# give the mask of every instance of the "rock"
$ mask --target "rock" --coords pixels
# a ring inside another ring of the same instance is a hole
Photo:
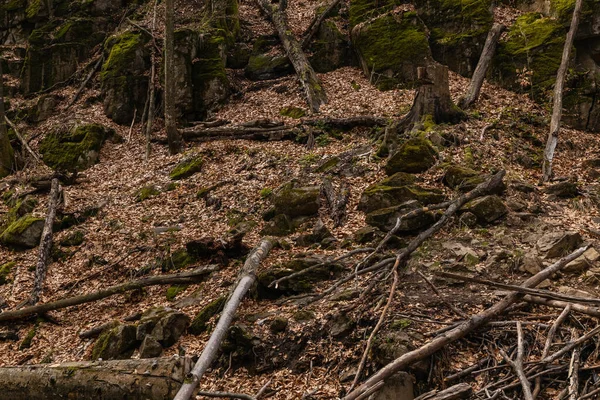
[[[502,200],[497,195],[490,195],[478,198],[470,202],[463,206],[462,210],[471,212],[476,216],[479,223],[490,223],[495,221],[505,215],[508,211]]]
[[[367,226],[357,230],[354,234],[354,241],[360,244],[365,244],[373,242],[377,238],[378,238],[383,234],[378,230],[371,226]]]
[[[277,214],[284,214],[290,217],[311,216],[318,214],[320,189],[318,186],[300,186],[298,182],[294,181],[290,181],[282,185],[273,192],[271,199]]]
[[[331,301],[334,302],[345,301],[349,301],[358,298],[360,295],[360,291],[355,289],[347,289],[349,290],[342,291],[331,297]]]
[[[146,311],[142,317],[137,327],[136,334],[137,340],[142,340],[147,335],[151,336],[164,347],[169,347],[176,343],[187,328],[190,322],[189,317],[184,313],[171,309],[163,307],[158,307]]]
[[[3,285],[10,282],[9,276],[10,276],[13,270],[16,265],[16,262],[12,261],[0,265],[0,285]]]
[[[419,207],[416,201],[412,201],[398,206],[379,209],[367,214],[366,219],[366,223],[376,227],[386,232],[392,229],[396,224],[398,218]],[[432,212],[426,212],[409,218],[403,218],[397,232],[402,233],[409,233],[422,230],[432,225],[436,221]]]
[[[333,315],[326,325],[326,330],[332,337],[336,339],[340,339],[346,336],[351,333],[355,326],[355,322],[345,313],[338,313]]]
[[[437,152],[428,140],[422,137],[416,137],[406,141],[400,145],[396,152],[390,157],[385,167],[386,173],[392,175],[398,172],[418,173],[426,171],[436,163],[437,157]]]
[[[579,274],[584,270],[589,268],[596,264],[600,258],[600,254],[592,247],[583,253],[583,255],[572,261],[566,265],[562,271],[564,272],[575,273]]]
[[[185,158],[178,163],[176,167],[172,169],[169,175],[170,179],[175,180],[179,180],[187,178],[200,171],[203,164],[203,159],[201,155],[192,155]]]
[[[464,212],[459,218],[459,222],[470,228],[476,227],[477,223],[477,216],[471,212]]]
[[[568,296],[584,298],[589,299],[593,299],[597,298],[597,296],[589,292],[582,290],[565,286],[561,286],[558,288],[558,292],[564,294]]]
[[[44,219],[38,218],[29,214],[20,218],[8,226],[0,236],[0,242],[6,246],[18,248],[34,248],[39,244],[44,224]]]
[[[511,183],[511,186],[514,190],[525,193],[532,193],[536,191],[537,190],[535,186],[527,183],[525,182],[520,182],[516,181]]]
[[[70,234],[60,241],[60,245],[65,247],[78,246],[82,244],[85,238],[85,236],[84,232],[80,231],[76,231],[71,233]]]
[[[540,252],[544,254],[545,258],[555,258],[564,256],[573,251],[582,244],[583,240],[580,234],[573,231],[565,232],[558,231],[560,232],[551,232],[541,237],[537,242],[537,247]]]
[[[541,271],[545,267],[542,263],[541,259],[534,254],[527,254],[523,259],[523,261],[519,268],[520,271],[530,273],[528,274],[534,275]]]
[[[346,36],[338,28],[333,18],[329,18],[322,22],[316,35],[313,42],[310,47],[312,55],[308,60],[316,72],[323,73],[329,72],[348,65],[352,59],[353,55],[351,50],[351,46]]]
[[[557,197],[568,198],[572,198],[578,196],[578,191],[577,184],[572,182],[564,181],[565,182],[560,182],[549,186],[544,189],[544,193],[557,196]]]
[[[269,322],[269,329],[274,333],[279,333],[284,332],[287,328],[288,324],[288,320],[286,318],[280,317],[276,317]]]
[[[146,335],[139,349],[140,358],[152,358],[161,356],[163,349],[162,345],[153,337],[149,335]]]
[[[367,213],[384,208],[397,206],[415,199],[422,205],[434,204],[442,202],[445,198],[444,194],[440,190],[427,188],[422,187],[418,185],[398,186],[387,186],[383,184],[375,184],[366,188],[361,196],[358,206],[359,210]]]
[[[447,186],[453,189],[457,189],[462,192],[467,192],[475,188],[479,184],[485,180],[478,172],[468,168],[457,165],[450,165],[446,170],[442,182]]]
[[[222,351],[226,354],[231,353],[232,357],[239,360],[254,355],[253,349],[260,344],[260,340],[254,336],[251,330],[246,326],[242,324],[238,324],[230,327],[226,337],[221,347]]]
[[[227,54],[226,67],[233,69],[241,69],[245,68],[248,64],[251,56],[252,50],[248,44],[239,42],[228,48]]]
[[[409,333],[403,330],[387,330],[389,331],[380,332],[374,339],[372,352],[373,360],[379,365],[386,365],[399,357],[414,349],[412,343],[413,339]]]
[[[202,333],[206,331],[208,326],[207,325],[211,318],[217,314],[222,308],[226,299],[223,295],[207,305],[201,310],[197,314],[192,321],[188,330],[191,333],[197,335]]]
[[[126,359],[130,357],[137,346],[138,342],[136,339],[136,328],[134,325],[124,324],[119,324],[119,325],[102,333],[95,342],[92,352],[92,360],[97,360],[101,358],[102,360],[121,359]]]
[[[99,153],[107,137],[113,135],[114,131],[96,123],[77,125],[70,130],[65,132],[55,132],[48,134],[40,143],[39,150],[45,164],[54,169],[61,171],[74,172],[84,170],[97,163],[99,159]]]
[[[288,59],[287,56],[279,55],[255,54],[250,56],[248,63],[245,68],[245,74],[248,79],[255,80],[269,80],[279,78],[287,75],[293,72],[293,68]]]
[[[321,219],[318,219],[314,227],[312,232],[308,234],[302,235],[296,239],[296,244],[299,246],[309,246],[313,244],[320,243],[330,238],[335,239],[331,233],[324,224]]]
[[[382,388],[375,393],[372,397],[372,400],[414,400],[413,376],[405,372],[398,372],[386,379]]]
[[[291,220],[287,215],[283,214],[278,214],[267,223],[261,231],[261,235],[281,236],[285,236],[289,234],[294,232],[298,224]]]

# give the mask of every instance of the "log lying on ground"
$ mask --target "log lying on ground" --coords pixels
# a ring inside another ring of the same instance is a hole
[[[0,313],[0,322],[23,319],[36,314],[41,314],[60,309],[90,302],[95,301],[121,293],[142,288],[147,286],[173,284],[188,284],[200,282],[213,272],[219,268],[216,264],[196,269],[192,271],[175,274],[154,276],[114,286],[88,294],[71,297],[51,302]]]
[[[354,400],[360,397],[372,387],[378,384],[388,378],[395,373],[404,369],[416,362],[432,355],[447,345],[464,337],[471,332],[484,325],[490,320],[504,311],[521,297],[521,293],[513,292],[499,302],[487,309],[479,313],[472,316],[458,326],[433,339],[424,345],[417,349],[406,353],[381,369],[353,391],[345,396],[343,400]],[[567,264],[583,254],[590,246],[586,246],[579,249],[536,274],[525,281],[521,286],[526,287],[534,287],[557,272],[564,268]]]
[[[117,400],[126,399],[135,400],[158,399],[169,399],[173,397],[191,369],[192,361],[189,357],[164,358],[83,362],[74,362],[50,365],[51,364],[0,368],[0,380],[2,388],[0,392],[0,400],[42,400],[60,398],[75,400]]]
[[[234,290],[225,305],[218,322],[195,366],[173,400],[189,400],[199,384],[200,380],[215,358],[224,339],[241,301],[247,292],[256,280],[256,276],[255,272],[257,268],[273,247],[273,240],[269,238],[264,238],[248,257],[243,267],[238,279],[234,285]]]
[[[309,107],[312,112],[319,112],[320,106],[328,102],[323,86],[305,55],[300,44],[294,36],[292,31],[288,25],[284,10],[279,6],[273,5],[269,0],[257,0],[258,4],[265,14],[269,17],[276,29],[283,46],[289,59],[293,66],[304,89]]]
[[[53,241],[53,225],[59,200],[60,190],[60,186],[57,178],[52,179],[50,196],[48,206],[48,210],[43,229],[39,247],[39,253],[36,268],[36,272],[33,291],[31,297],[30,304],[35,305],[38,301],[43,288],[43,283],[46,275],[48,259]]]
[[[482,52],[466,93],[458,102],[459,107],[465,109],[469,107],[478,99],[481,88],[490,63],[495,53],[498,41],[502,33],[506,27],[502,24],[496,22],[492,27],[489,32]]]

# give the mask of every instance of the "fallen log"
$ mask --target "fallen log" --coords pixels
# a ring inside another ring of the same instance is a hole
[[[173,284],[186,284],[197,283],[201,281],[211,273],[219,269],[216,264],[196,269],[192,271],[175,274],[154,276],[114,286],[88,294],[66,298],[51,302],[23,308],[18,310],[13,310],[0,313],[0,322],[23,319],[33,315],[47,313],[47,312],[95,301],[121,293],[142,288],[147,286]]]
[[[521,294],[517,292],[512,292],[502,300],[481,312],[472,316],[458,326],[433,339],[417,349],[406,353],[393,361],[377,372],[353,391],[347,394],[343,399],[346,400],[354,400],[358,398],[375,386],[379,384],[395,373],[404,369],[416,362],[432,355],[447,345],[460,339],[476,329],[484,325],[490,320],[504,311],[521,297]],[[567,264],[583,254],[590,246],[586,246],[579,249],[548,267],[526,280],[521,286],[524,287],[534,287],[557,272],[564,268]]]
[[[227,127],[207,128],[189,128],[182,130],[182,136],[187,141],[206,142],[220,140],[252,140],[263,141],[286,140],[294,140],[299,132],[292,126],[258,127],[236,126],[225,126]]]
[[[222,342],[225,337],[239,305],[247,292],[256,280],[256,276],[255,272],[257,268],[273,247],[273,240],[269,238],[263,238],[260,243],[247,258],[238,279],[234,285],[234,290],[227,301],[224,307],[218,322],[193,369],[187,377],[185,382],[181,387],[174,399],[175,400],[189,400],[199,384],[200,380],[216,356],[218,352]]]
[[[0,392],[0,400],[42,400],[60,398],[75,400],[119,400],[123,399],[138,400],[172,398],[190,370],[193,362],[190,357],[164,358],[83,362],[72,362],[61,364],[47,364],[0,368],[0,381],[2,385]]]
[[[294,36],[292,30],[289,28],[283,5],[278,6],[274,5],[268,0],[257,0],[259,6],[272,22],[275,27],[287,55],[295,70],[304,90],[309,107],[312,112],[319,112],[320,106],[327,103],[327,97],[322,84],[306,57],[299,42]]]

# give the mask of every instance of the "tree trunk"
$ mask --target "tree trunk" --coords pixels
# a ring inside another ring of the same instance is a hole
[[[478,99],[481,88],[490,63],[495,53],[498,41],[502,33],[506,28],[503,24],[495,23],[490,30],[487,37],[484,47],[468,88],[467,93],[459,101],[459,106],[464,109],[468,108]]]
[[[13,150],[8,137],[8,130],[6,124],[4,103],[3,86],[2,58],[0,56],[0,178],[7,176],[12,172],[13,160]]]
[[[257,0],[261,8],[269,17],[274,24],[287,55],[295,70],[304,89],[311,112],[318,112],[321,105],[327,103],[327,99],[325,91],[320,81],[306,57],[299,42],[297,41],[288,25],[284,11],[267,0]]]
[[[174,68],[174,0],[165,0],[166,13],[165,28],[165,86],[164,90],[165,106],[165,122],[169,151],[171,155],[179,153],[182,146],[181,141],[181,137],[176,125],[175,96],[175,77],[173,76]]]
[[[36,365],[0,368],[0,381],[2,385],[0,400],[41,400],[62,398],[73,400],[119,400],[123,399],[138,400],[172,398],[184,380],[192,365],[191,357],[153,358],[152,359],[99,361],[89,362],[72,362],[56,365]]]
[[[552,174],[552,164],[554,156],[554,152],[557,144],[562,114],[562,100],[563,90],[575,34],[578,28],[583,0],[576,0],[575,6],[572,17],[571,25],[565,42],[560,66],[557,75],[554,91],[554,101],[549,133],[546,146],[544,153],[544,158],[542,170],[542,181],[547,183],[550,179]]]
[[[43,314],[55,310],[99,300],[108,297],[121,293],[142,288],[147,286],[173,284],[182,284],[197,283],[213,272],[217,270],[217,266],[210,266],[201,268],[191,271],[178,274],[164,275],[159,275],[125,283],[104,289],[88,294],[66,298],[51,302],[0,313],[0,322],[23,319],[36,314]]]
[[[57,206],[59,202],[60,190],[59,179],[55,178],[52,180],[47,213],[39,247],[39,253],[36,268],[36,272],[34,286],[31,297],[31,305],[37,304],[43,288],[43,285],[47,269],[48,258],[52,247],[53,237],[53,225],[56,214]]]
[[[155,111],[155,90],[156,68],[156,46],[153,45],[151,55],[151,68],[149,92],[149,99],[147,121],[145,128],[146,147],[145,150],[145,160],[148,161],[151,153],[151,143],[152,127]],[[156,20],[158,0],[155,0],[153,14],[153,18],[151,28],[152,35],[154,35],[154,31],[156,27]]]
[[[235,289],[225,305],[218,322],[201,355],[190,374],[187,382],[182,385],[174,400],[186,400],[190,399],[197,387],[202,376],[210,366],[217,354],[222,342],[226,335],[230,325],[234,318],[238,307],[246,293],[254,283],[256,279],[255,271],[262,261],[273,247],[273,241],[265,237],[248,257],[243,267],[239,278],[234,286]]]

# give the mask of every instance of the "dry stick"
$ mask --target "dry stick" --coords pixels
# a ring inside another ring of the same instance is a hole
[[[598,388],[580,397],[579,400],[582,400],[590,398],[600,393],[600,388]]]
[[[531,303],[543,305],[556,308],[563,308],[570,304],[572,311],[574,311],[596,317],[600,317],[600,308],[591,307],[587,306],[560,301],[547,299],[539,297],[529,295],[525,295],[523,298],[524,301]]]
[[[365,392],[375,385],[381,382],[400,370],[404,369],[415,362],[430,356],[447,345],[462,338],[474,330],[484,325],[488,321],[501,313],[520,298],[520,294],[516,292],[512,292],[499,302],[487,309],[470,317],[470,319],[453,329],[433,339],[418,349],[409,352],[398,358],[380,370],[353,391],[344,397],[345,400],[355,400]],[[528,279],[523,283],[522,287],[531,287],[537,285],[555,273],[561,270],[566,264],[580,256],[590,247],[586,246],[579,249],[548,267]]]
[[[505,289],[531,295],[574,303],[586,303],[600,305],[600,299],[586,298],[565,295],[541,289],[526,288],[514,285],[506,284],[501,283],[478,278],[465,276],[441,271],[437,271],[433,274],[443,277],[469,282],[477,283],[497,288]]]
[[[569,400],[577,400],[579,391],[579,378],[578,380],[580,357],[579,350],[578,346],[573,349],[569,370],[570,384],[568,388],[569,392]],[[575,340],[577,339],[577,333],[574,328],[572,331],[572,339]]]
[[[218,353],[221,344],[224,339],[238,307],[246,293],[256,280],[255,270],[273,247],[273,240],[269,238],[263,238],[260,243],[247,258],[240,274],[240,277],[236,284],[235,289],[225,305],[218,322],[201,355],[187,379],[178,392],[173,400],[186,400],[190,399],[198,385],[202,377]]]
[[[31,148],[26,140],[20,134],[16,126],[9,118],[5,116],[5,120],[9,126],[13,129],[15,135],[18,139],[23,145],[27,151],[31,154],[35,161],[39,163],[41,161],[39,155]]]
[[[52,247],[53,231],[53,225],[56,214],[56,209],[58,204],[60,192],[61,189],[57,178],[53,178],[51,185],[51,190],[49,198],[48,209],[44,225],[40,242],[39,249],[34,286],[31,297],[30,304],[35,305],[38,301],[43,287],[43,283],[46,275],[48,258]]]
[[[246,394],[237,393],[223,392],[210,392],[200,391],[196,394],[198,395],[206,397],[215,398],[229,398],[233,399],[252,400],[256,400],[256,398]]]
[[[133,130],[134,124],[135,126],[135,121],[137,114],[137,106],[134,110],[134,113],[132,121],[130,127],[128,135],[128,142],[132,141],[131,140]]]
[[[213,266],[202,267],[192,271],[175,274],[154,276],[117,285],[88,294],[70,297],[51,302],[23,308],[19,310],[7,311],[0,314],[0,322],[24,319],[30,316],[94,301],[129,291],[155,285],[176,284],[197,283],[214,271],[218,270],[218,266]]]
[[[487,36],[485,44],[467,91],[464,97],[459,100],[458,106],[464,109],[468,108],[477,100],[486,74],[491,61],[494,55],[499,38],[506,27],[502,24],[494,23]]]
[[[463,318],[468,318],[468,315],[454,306],[443,297],[439,291],[435,286],[421,271],[417,271],[417,272],[421,277],[434,292],[440,299],[443,303],[447,305],[450,309],[452,311],[457,315]]]
[[[272,379],[269,379],[260,389],[256,394],[254,397],[256,398],[254,399],[259,399],[265,392],[268,388],[272,382]]]
[[[543,182],[549,182],[552,172],[552,164],[554,156],[554,152],[557,145],[563,106],[563,88],[565,83],[569,61],[575,35],[579,22],[583,0],[576,0],[571,22],[571,26],[566,38],[563,50],[561,62],[557,75],[554,91],[554,98],[553,109],[548,137],[544,154],[544,158],[542,172],[542,178]]]
[[[84,81],[81,85],[76,93],[65,109],[65,111],[75,104],[78,99],[89,82],[94,75],[100,68],[104,59],[104,57],[102,53],[104,49],[100,48],[101,55],[96,63]]]
[[[325,10],[321,14],[315,13],[315,18],[311,22],[309,26],[304,33],[301,45],[302,49],[306,49],[314,36],[318,31],[321,25],[324,20],[333,10],[340,2],[342,0],[333,0]]]
[[[523,358],[524,352],[523,333],[521,323],[517,321],[517,331],[518,335],[517,350],[517,355],[514,361],[508,356],[504,350],[500,349],[501,354],[505,360],[513,369],[518,377],[522,387],[525,400],[533,400],[530,384],[523,370]]]
[[[398,268],[400,263],[400,259],[398,256],[395,263],[393,267],[393,281],[387,301],[385,306],[376,325],[370,335],[368,339],[354,379],[348,391],[351,391],[355,387],[359,380],[363,369],[365,365],[369,352],[371,348],[373,339],[380,328],[384,321],[394,296],[397,287],[398,281]]]
[[[557,330],[562,323],[567,317],[571,309],[571,305],[567,304],[564,309],[554,322],[549,331],[546,339],[544,348],[542,354],[542,359],[547,357],[555,334]],[[541,389],[541,379],[539,376],[536,380],[535,387],[533,393],[533,398],[535,399],[539,393]]]
[[[539,363],[545,364],[550,363],[554,361],[573,349],[580,344],[597,335],[600,331],[600,325],[591,331],[587,333],[583,336],[579,338],[574,341],[570,342],[560,350],[542,359]]]

